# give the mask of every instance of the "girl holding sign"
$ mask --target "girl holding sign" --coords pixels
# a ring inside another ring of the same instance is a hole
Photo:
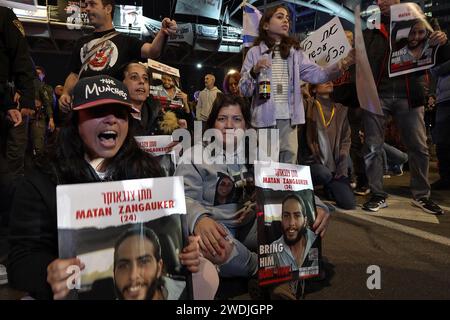
[[[305,119],[301,90],[301,80],[312,83],[322,83],[337,77],[345,70],[354,63],[353,52],[337,63],[324,68],[319,66],[310,60],[302,50],[298,41],[289,36],[290,22],[290,11],[282,5],[266,9],[259,23],[259,36],[255,41],[254,45],[247,54],[241,70],[240,88],[243,95],[247,97],[253,96],[252,105],[252,125],[256,128],[279,128],[280,144],[280,162],[289,163],[296,163],[298,146],[297,131],[297,125],[304,123]],[[257,86],[259,74],[264,70],[269,75],[271,91],[270,98],[263,100],[259,94],[260,90]]]

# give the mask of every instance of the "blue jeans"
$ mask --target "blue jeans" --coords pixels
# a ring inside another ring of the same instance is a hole
[[[408,150],[409,166],[411,176],[410,187],[413,197],[416,199],[430,196],[430,186],[428,181],[429,157],[424,119],[424,107],[410,108],[407,99],[403,99],[381,98],[380,101],[385,115],[391,114],[396,120],[400,133],[401,140]],[[372,194],[384,197],[387,197],[387,193],[383,189],[383,162],[382,153],[384,141],[385,125],[385,117],[364,111],[363,116],[365,135],[365,147],[364,157],[367,177]]]
[[[383,147],[383,151],[384,167],[386,171],[392,170],[396,166],[400,167],[401,166],[408,161],[408,155],[400,150],[384,142]]]
[[[349,210],[354,209],[356,205],[355,200],[354,194],[347,177],[342,177],[338,179],[333,179],[334,175],[327,167],[321,164],[314,164],[310,166],[312,180],[314,185],[323,185],[326,190],[331,193],[335,200],[337,206],[345,210]]]

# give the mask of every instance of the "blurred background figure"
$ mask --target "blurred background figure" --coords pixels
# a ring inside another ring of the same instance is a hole
[[[8,252],[8,246],[6,240],[8,236],[8,222],[12,196],[14,192],[18,178],[24,173],[25,154],[27,142],[26,124],[21,119],[34,113],[34,86],[33,81],[35,77],[33,65],[29,53],[23,26],[11,9],[0,6],[0,126],[0,280],[6,278],[6,272],[2,265]],[[14,90],[9,83],[14,83]]]
[[[29,124],[31,148],[33,156],[39,156],[43,151],[47,135],[47,129],[49,133],[53,133],[55,129],[55,124],[53,114],[53,88],[49,85],[45,83],[45,76],[46,76],[44,68],[40,66],[35,67],[37,79],[34,80],[35,90],[35,113],[29,118]]]
[[[223,83],[223,91],[225,94],[229,94],[237,96],[241,96],[240,90],[239,87],[240,73],[237,71],[230,71],[225,77]]]
[[[54,96],[53,113],[55,125],[57,130],[63,126],[65,122],[67,113],[62,112],[59,108],[59,104],[58,102],[63,92],[64,86],[62,85],[58,85],[56,86],[55,86],[53,94]]]
[[[201,121],[206,122],[210,114],[214,100],[216,99],[217,93],[221,92],[215,85],[216,80],[214,75],[210,74],[206,74],[204,79],[205,87],[199,94],[199,95],[196,107],[196,119]]]

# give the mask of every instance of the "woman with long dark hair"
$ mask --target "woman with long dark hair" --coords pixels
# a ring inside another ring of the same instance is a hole
[[[250,113],[244,99],[238,96],[218,94],[206,124],[206,135],[209,129],[215,129],[216,134],[214,142],[205,143],[199,142],[185,152],[174,174],[184,177],[188,224],[190,233],[200,236],[200,247],[204,256],[212,262],[219,266],[219,275],[223,277],[249,277],[255,274],[257,270],[256,237],[256,221],[254,207],[254,185],[252,185],[253,169],[248,163],[248,155],[245,151],[245,140],[238,134],[238,130],[245,130],[250,128]],[[203,159],[199,162],[195,161],[195,156],[191,152],[201,152]]]
[[[239,89],[240,73],[236,71],[234,72],[229,72],[225,77],[223,83],[223,91],[225,94],[229,94],[237,96],[241,96],[240,90]]]
[[[332,98],[333,87],[333,83],[330,81],[323,84],[311,85],[310,90],[311,98],[305,100],[306,124],[299,129],[303,133],[300,138],[301,154],[300,160],[304,165],[310,165],[312,181],[315,186],[322,185],[328,195],[336,201],[336,205],[345,210],[353,210],[356,204],[355,199],[348,176],[349,160],[350,159],[351,131],[347,116],[347,107],[335,102]]]
[[[121,76],[119,80],[123,81],[129,92],[130,96],[130,101],[139,112],[133,113],[132,121],[136,127],[135,134],[139,136],[171,134],[176,128],[187,128],[188,115],[183,111],[165,111],[159,100],[150,94],[150,87],[152,82],[152,78],[147,65],[137,61],[133,61],[121,66]],[[181,117],[182,114],[185,118]]]
[[[218,94],[206,124],[206,128],[218,130],[214,142],[205,143],[199,142],[190,149],[185,152],[174,174],[184,176],[188,226],[190,233],[200,237],[200,249],[205,257],[218,266],[220,277],[250,277],[256,274],[258,267],[256,248],[257,250],[254,180],[253,166],[250,162],[251,158],[250,148],[257,148],[246,141],[245,136],[240,135],[237,131],[250,129],[250,111],[243,98],[238,96]],[[323,236],[327,227],[329,216],[328,208],[316,197],[317,217],[314,227],[315,233]],[[202,161],[196,161],[196,153],[200,152],[203,157]],[[233,183],[224,185],[224,180]]]
[[[97,76],[80,80],[74,89],[73,110],[69,124],[60,130],[56,143],[31,171],[27,172],[15,195],[11,216],[10,235],[11,248],[9,258],[8,270],[9,282],[12,287],[26,292],[34,298],[47,299],[53,298],[58,299],[66,297],[69,292],[66,281],[70,275],[66,271],[69,266],[77,265],[83,270],[83,265],[78,258],[58,259],[58,242],[56,200],[56,186],[62,184],[70,184],[156,177],[160,177],[164,175],[162,170],[152,156],[140,150],[134,138],[133,130],[129,125],[134,107],[130,104],[126,87],[119,81],[108,76]],[[183,255],[190,254],[183,257],[184,264],[194,271],[197,270],[198,256],[191,253],[196,251],[194,243]]]

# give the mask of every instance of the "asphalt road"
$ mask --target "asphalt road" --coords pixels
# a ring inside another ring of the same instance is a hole
[[[450,191],[433,192],[432,197],[448,211],[438,218],[410,205],[411,199],[409,188],[409,175],[400,176],[385,180],[385,187],[390,196],[388,200],[389,207],[381,210],[376,214],[363,211],[360,207],[351,211],[338,211],[334,213],[323,243],[323,254],[326,259],[325,265],[326,275],[325,280],[312,282],[307,286],[305,300],[338,299],[450,299]],[[366,271],[371,266],[379,266],[380,289],[368,289],[366,280],[374,274]],[[0,286],[0,299],[17,299],[23,296],[23,293],[12,290],[6,286]],[[430,170],[430,181],[437,180],[436,165],[432,162]],[[239,293],[234,299],[251,299],[248,293]],[[364,197],[357,197],[360,205],[364,202]]]
[[[385,180],[386,189],[391,195],[388,201],[389,207],[381,210],[375,214],[364,211],[360,208],[356,210],[334,213],[323,243],[323,254],[327,260],[325,267],[327,278],[310,286],[305,298],[310,299],[450,299],[450,191],[433,192],[432,196],[447,212],[443,215],[437,217],[426,213],[412,206],[409,191],[409,174]],[[373,275],[373,271],[368,274],[367,268],[374,265],[379,267],[380,289],[367,289],[367,279]],[[437,180],[436,169],[432,163],[430,181]],[[364,197],[358,197],[358,203],[363,204]]]

